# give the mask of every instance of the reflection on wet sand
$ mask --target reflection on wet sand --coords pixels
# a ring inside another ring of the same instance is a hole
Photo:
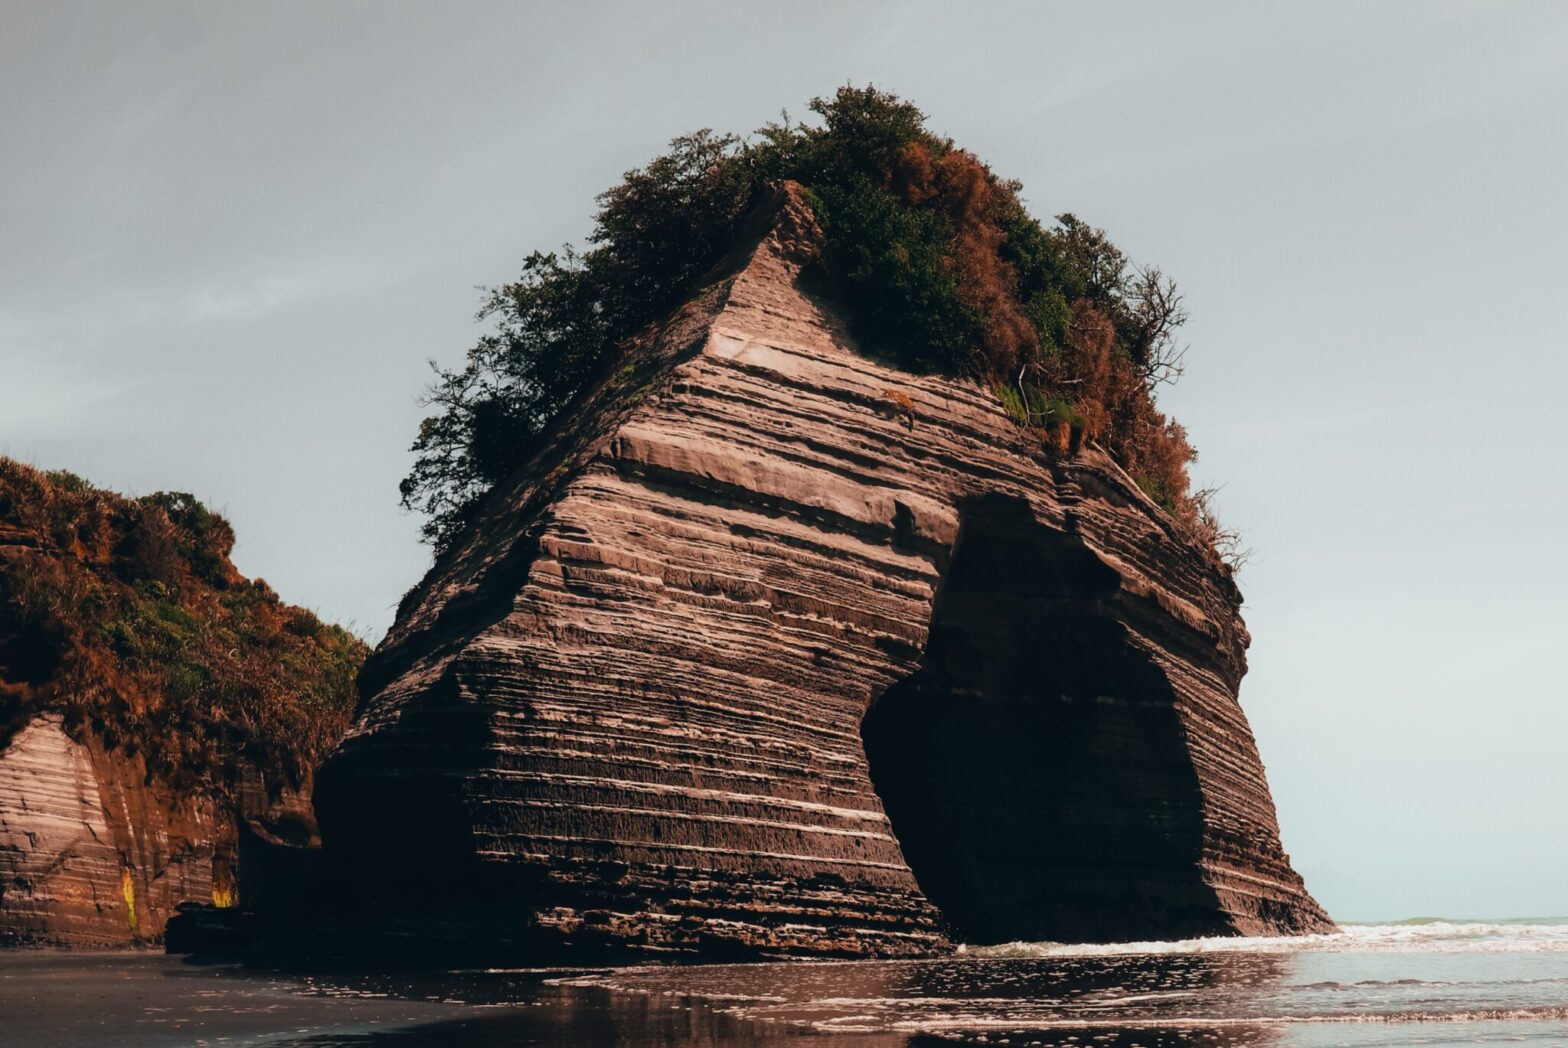
[[[314,992],[433,997],[507,1006],[397,1029],[350,1035],[316,1035],[284,1043],[315,1048],[355,1045],[400,1048],[441,1045],[475,1048],[520,1044],[548,1046],[603,1045],[625,1048],[801,1045],[819,1038],[840,1048],[910,1048],[966,1041],[1046,1046],[1091,1044],[1117,1048],[1172,1046],[1252,1046],[1278,1043],[1279,1028],[1231,1015],[1281,980],[1287,960],[1273,955],[1119,957],[1051,961],[956,959],[938,962],[769,964],[654,967],[547,977],[531,973],[466,973],[401,985],[385,979],[313,981]]]
[[[228,967],[207,968],[153,955],[0,954],[0,1010],[5,1044],[88,1048],[159,1048],[220,1043],[377,1048],[607,1045],[616,1048],[696,1048],[831,1045],[837,1048],[929,1048],[948,1043],[1075,1048],[1402,1046],[1406,1045],[1561,1044],[1568,1017],[1568,950],[1488,953],[1205,952],[1034,957],[959,956],[935,961],[672,966],[590,971],[463,971],[410,976],[284,976]]]
[[[748,1016],[732,1002],[685,1001],[624,994],[591,987],[544,988],[535,1000],[521,1007],[507,1007],[489,1013],[376,1032],[309,1036],[275,1043],[293,1048],[492,1048],[532,1044],[548,1048],[607,1045],[616,1048],[781,1048],[819,1043],[840,1048],[935,1048],[965,1041],[1042,1046],[1102,1046],[1106,1048],[1177,1048],[1181,1046],[1252,1046],[1278,1043],[1279,1030],[1247,1024],[1109,1027],[1091,1021],[1043,1027],[987,1023],[984,1030],[953,1030],[939,1034],[896,1031],[853,1031],[844,1026],[803,1027],[782,1016]]]
[[[498,1048],[523,1045],[557,1048],[604,1046],[611,1048],[764,1048],[803,1045],[800,1031],[775,1024],[742,1019],[722,1008],[700,1002],[681,1002],[623,994],[592,987],[541,987],[530,1001],[442,1021],[352,1036],[318,1035],[278,1043],[289,1048]],[[822,1035],[822,1039],[845,1048],[901,1048],[910,1042],[906,1035],[884,1033],[844,1037]]]
[[[1277,1042],[1278,1028],[1254,1021],[1257,1001],[1283,982],[1289,958],[1267,955],[1229,954],[1056,959],[1046,964],[1034,959],[973,959],[875,964],[791,964],[638,969],[563,980],[574,987],[609,987],[663,1001],[693,1002],[766,1032],[769,1028],[846,1035],[894,1034],[869,1043],[901,1045],[980,1037],[1016,1045],[1094,1042],[1103,1045],[1263,1045]]]

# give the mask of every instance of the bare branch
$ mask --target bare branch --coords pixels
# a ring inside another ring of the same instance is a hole
[[[1195,511],[1191,528],[1194,539],[1209,546],[1223,563],[1230,567],[1233,572],[1237,572],[1255,557],[1255,550],[1251,547],[1243,545],[1243,539],[1239,530],[1222,525],[1214,506],[1214,500],[1221,487],[1206,487],[1192,494],[1189,499]]]
[[[1132,308],[1132,332],[1129,341],[1129,352],[1140,375],[1149,387],[1176,382],[1183,372],[1187,345],[1177,343],[1176,332],[1188,319],[1183,297],[1174,281],[1166,277],[1157,267],[1138,267],[1128,287],[1128,300]]]

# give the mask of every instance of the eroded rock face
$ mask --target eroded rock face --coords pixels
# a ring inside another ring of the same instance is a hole
[[[1109,458],[1092,448],[1067,461],[1049,457],[975,384],[890,370],[852,351],[837,321],[797,286],[819,240],[810,212],[786,189],[773,227],[738,271],[679,312],[580,404],[567,431],[493,498],[482,521],[416,588],[361,677],[365,698],[354,728],[318,776],[317,804],[334,884],[330,905],[375,930],[522,952],[562,946],[698,953],[928,954],[958,940],[1155,938],[1198,933],[1291,933],[1329,926],[1283,854],[1259,756],[1236,698],[1247,640],[1230,577],[1190,544]]]
[[[179,901],[212,897],[214,842],[221,831],[210,804],[179,798],[144,782],[145,770],[138,761],[71,739],[56,716],[46,716],[27,724],[0,753],[0,942],[85,946],[113,946],[155,940]]]
[[[0,945],[103,947],[156,943],[179,903],[194,901],[225,906],[263,903],[285,883],[302,880],[302,871],[287,869],[293,857],[309,853],[314,827],[307,796],[291,792],[273,798],[257,785],[242,791],[237,816],[201,795],[176,792],[149,775],[142,759],[105,747],[89,732],[78,742],[52,713],[31,721],[0,748]]]

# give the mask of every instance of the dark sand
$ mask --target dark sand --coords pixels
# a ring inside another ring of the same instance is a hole
[[[253,972],[235,965],[204,965],[149,952],[94,953],[18,950],[0,952],[0,1044],[8,1048],[158,1048],[189,1045],[414,1048],[421,1046],[615,1046],[803,1045],[819,1040],[849,1048],[907,1044],[907,1038],[816,1035],[730,1018],[700,1003],[658,999],[593,987],[546,986],[547,974],[475,975],[471,980],[460,973],[420,980],[299,977]]]
[[[1351,927],[1341,934],[1293,940],[1235,939],[1088,947],[1022,944],[926,961],[721,964],[568,971],[462,971],[353,977],[273,974],[229,965],[197,964],[159,954],[0,951],[0,1048],[161,1048],[174,1045],[511,1048],[522,1045],[711,1048],[718,1045],[917,1048],[953,1043],[1050,1048],[1294,1048],[1568,1044],[1568,922],[1421,923]]]

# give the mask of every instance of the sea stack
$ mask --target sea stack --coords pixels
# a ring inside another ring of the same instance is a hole
[[[1237,697],[1248,640],[1231,571],[1185,533],[1098,447],[1050,448],[1015,424],[992,392],[971,381],[898,371],[858,352],[832,308],[801,285],[823,237],[799,187],[785,183],[761,215],[757,234],[695,298],[631,347],[571,408],[547,446],[492,493],[474,522],[403,601],[394,627],[363,669],[357,721],[316,777],[330,913],[361,941],[531,958],[557,954],[921,956],[964,942],[1165,939],[1214,934],[1296,934],[1332,927],[1284,855],[1260,757]]]

